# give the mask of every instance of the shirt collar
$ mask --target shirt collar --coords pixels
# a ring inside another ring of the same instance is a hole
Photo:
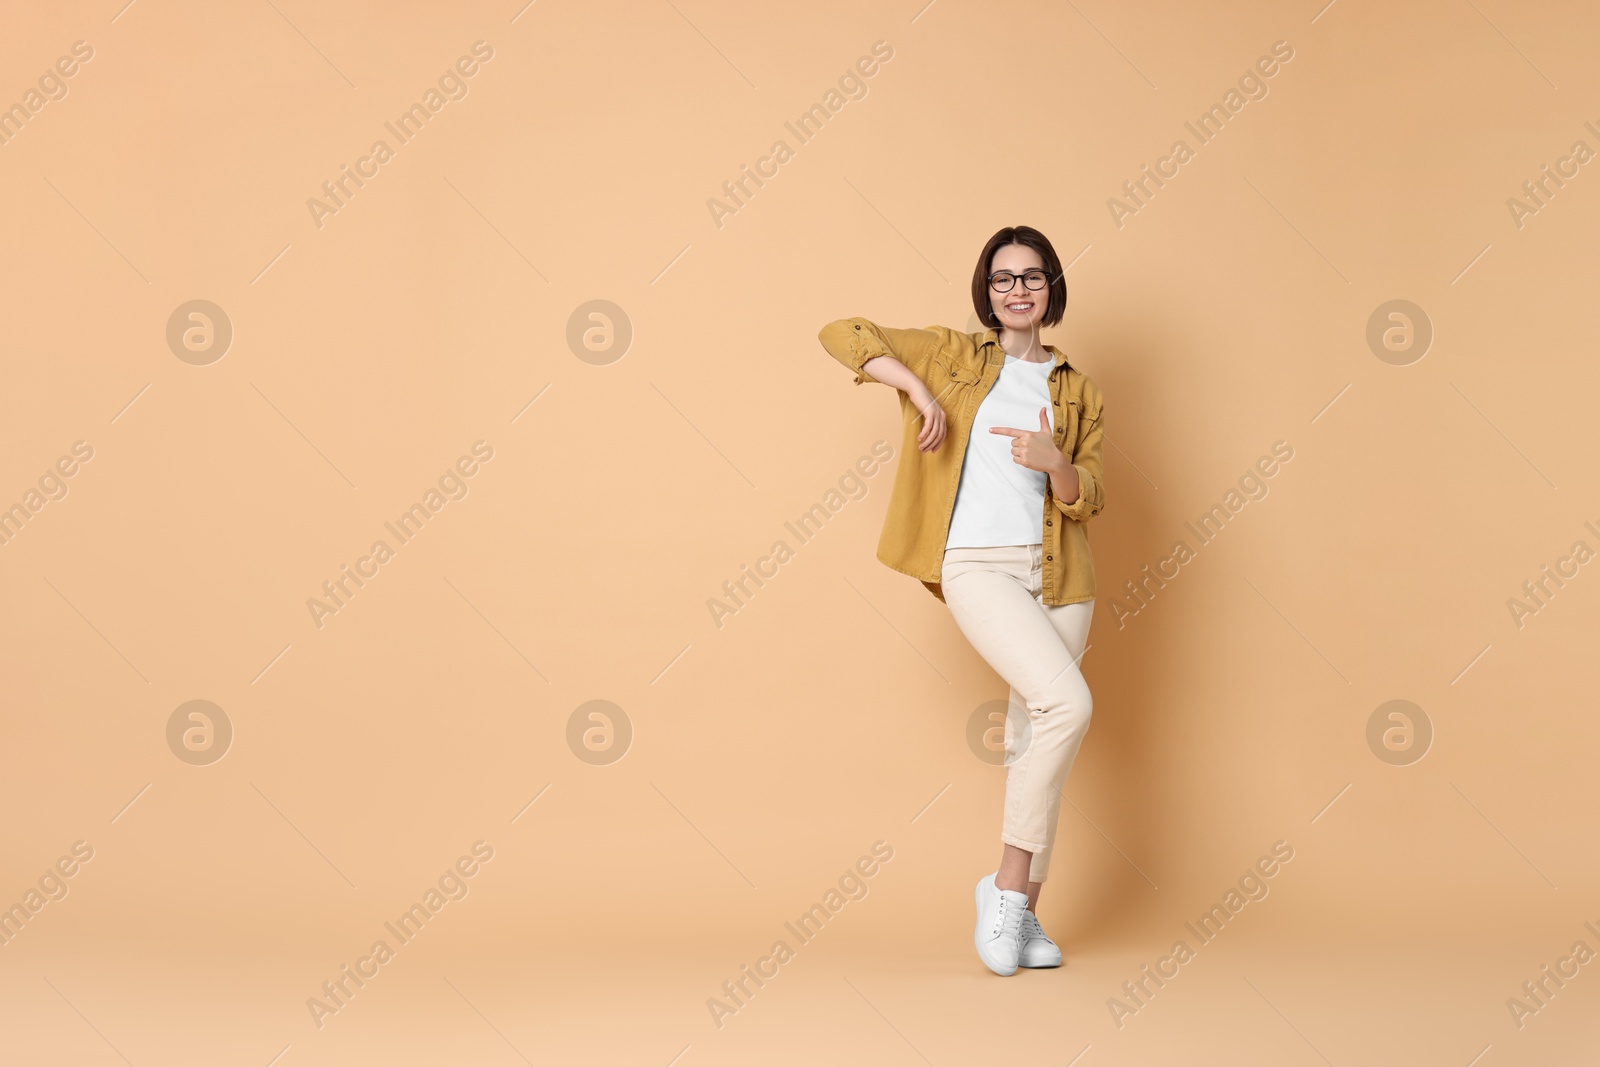
[[[994,328],[989,328],[979,335],[979,350],[991,344],[1000,350],[1003,358],[1004,353],[998,340],[998,330]],[[1067,355],[1051,344],[1044,344],[1045,349],[1055,357],[1055,366],[1059,367],[1068,364]]]

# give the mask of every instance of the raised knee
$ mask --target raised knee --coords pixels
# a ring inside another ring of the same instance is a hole
[[[1086,730],[1092,718],[1093,700],[1088,687],[1080,682],[1078,684],[1059,687],[1038,707],[1031,710],[1035,720],[1053,720],[1058,723],[1067,722]]]

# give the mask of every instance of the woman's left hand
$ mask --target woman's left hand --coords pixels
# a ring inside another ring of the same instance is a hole
[[[1029,469],[1050,474],[1056,472],[1065,461],[1065,455],[1055,446],[1047,416],[1047,408],[1040,407],[1040,429],[1036,431],[1005,427],[991,427],[990,432],[1009,436],[1014,439],[1011,448],[1014,461]]]

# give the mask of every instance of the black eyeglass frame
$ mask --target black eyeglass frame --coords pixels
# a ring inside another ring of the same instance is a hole
[[[1006,271],[998,271],[991,274],[988,279],[989,286],[994,291],[1000,293],[1006,293],[1013,290],[1018,279],[1022,279],[1026,291],[1037,292],[1048,288],[1050,281],[1048,273],[1041,268],[1035,268],[1022,272],[1021,276],[1014,272]],[[1043,280],[1039,286],[1031,286],[1027,284],[1026,277],[1037,273]],[[1003,288],[997,287],[995,283],[997,278],[1008,277],[1012,280]]]

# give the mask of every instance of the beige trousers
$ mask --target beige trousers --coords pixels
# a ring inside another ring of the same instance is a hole
[[[1011,687],[1005,729],[1007,775],[1001,841],[1032,852],[1029,881],[1042,882],[1047,878],[1063,786],[1091,721],[1092,697],[1079,667],[1092,619],[1093,601],[1047,607],[1042,600],[1042,545],[947,548],[940,578],[944,599],[963,634],[982,657]]]

